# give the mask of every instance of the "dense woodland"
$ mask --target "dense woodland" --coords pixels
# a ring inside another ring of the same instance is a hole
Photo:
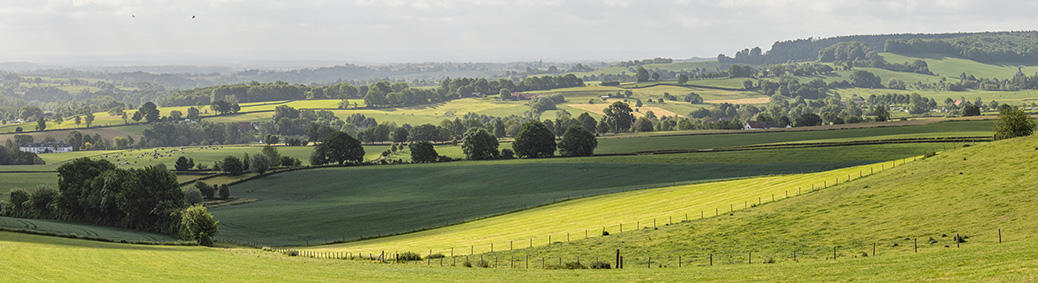
[[[918,52],[923,49],[905,49],[901,42],[912,40],[935,40],[944,41],[961,46],[957,51],[960,56],[984,62],[1037,62],[1033,54],[1038,52],[1027,48],[1034,45],[1035,40],[1038,36],[1038,32],[987,32],[983,33],[912,34],[860,35],[825,38],[810,38],[775,42],[767,52],[761,52],[759,47],[749,48],[736,52],[734,57],[730,57],[723,54],[718,55],[718,61],[722,63],[763,64],[774,64],[791,62],[816,60],[820,51],[837,43],[857,41],[863,43],[873,50],[884,50],[895,53],[906,52]],[[892,49],[886,49],[888,41],[900,42],[894,44]],[[934,53],[929,51],[922,52]]]

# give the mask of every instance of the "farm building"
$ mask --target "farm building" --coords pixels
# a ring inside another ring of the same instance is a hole
[[[20,146],[19,149],[20,151],[29,152],[40,154],[41,153],[64,152],[69,152],[73,151],[72,145],[65,142],[44,142],[42,143],[27,143]]]
[[[750,130],[771,129],[784,127],[787,128],[791,127],[788,125],[780,126],[778,122],[772,121],[748,121],[744,126],[744,130]]]

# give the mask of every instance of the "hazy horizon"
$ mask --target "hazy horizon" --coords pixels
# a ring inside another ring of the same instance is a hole
[[[330,62],[370,64],[413,62],[617,61],[661,57],[684,59],[695,57],[710,58],[756,46],[768,50],[775,41],[863,34],[916,33],[940,33],[1019,30],[1038,26],[1038,19],[1028,15],[1038,4],[1024,1],[699,1],[685,0],[661,1],[447,1],[237,1],[233,0],[199,1],[69,0],[34,1],[16,0],[0,8],[0,37],[9,43],[0,47],[0,62],[76,65],[228,65],[250,62]]]

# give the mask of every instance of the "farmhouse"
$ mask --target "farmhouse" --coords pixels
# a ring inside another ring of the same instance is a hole
[[[538,94],[533,93],[529,93],[513,92],[512,96],[514,99],[525,100],[529,100],[536,96],[538,96]]]
[[[72,145],[62,141],[63,142],[54,142],[32,143],[27,143],[20,146],[19,149],[20,151],[29,152],[40,154],[41,153],[64,152],[69,152],[73,151]]]
[[[744,126],[744,130],[750,130],[771,129],[783,127],[778,124],[778,122],[772,121],[748,121]],[[788,128],[791,126],[787,125],[784,127]]]

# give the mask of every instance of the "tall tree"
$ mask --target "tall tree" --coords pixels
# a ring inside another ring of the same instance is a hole
[[[142,115],[147,122],[153,122],[158,121],[160,116],[160,112],[157,108],[155,103],[149,101],[142,104],[138,110]]]
[[[498,157],[499,153],[498,149],[499,143],[497,139],[483,128],[475,127],[467,130],[462,141],[464,142],[462,147],[467,159],[474,160],[484,160],[495,159]]]
[[[85,115],[85,119],[86,128],[90,128],[91,127],[94,120],[95,120],[95,116],[93,113],[89,112]]]
[[[556,148],[555,136],[551,130],[543,123],[537,120],[533,120],[522,125],[515,138],[513,145],[514,152],[520,157],[533,158],[548,157],[554,155]]]
[[[576,124],[569,127],[566,131],[558,145],[559,152],[563,156],[591,156],[594,150],[597,146],[597,138],[589,131],[582,126]]]
[[[411,154],[412,162],[421,163],[427,163],[434,162],[438,159],[438,154],[435,149],[433,145],[428,141],[417,141],[419,142],[412,143],[409,147]]]
[[[636,71],[636,76],[637,82],[645,82],[649,80],[650,76],[647,70],[640,66],[639,66]]]
[[[315,154],[326,162],[333,162],[341,165],[347,161],[354,162],[362,162],[364,155],[364,150],[360,142],[348,134],[340,131],[336,131],[328,135],[315,149]]]
[[[616,101],[604,110],[605,115],[607,116],[613,126],[612,130],[616,133],[630,129],[634,119],[633,114],[631,114],[633,111],[628,104],[620,101]],[[606,129],[598,129],[602,131]]]
[[[45,122],[44,118],[38,118],[36,128],[37,131],[44,131],[46,128],[46,120]]]

